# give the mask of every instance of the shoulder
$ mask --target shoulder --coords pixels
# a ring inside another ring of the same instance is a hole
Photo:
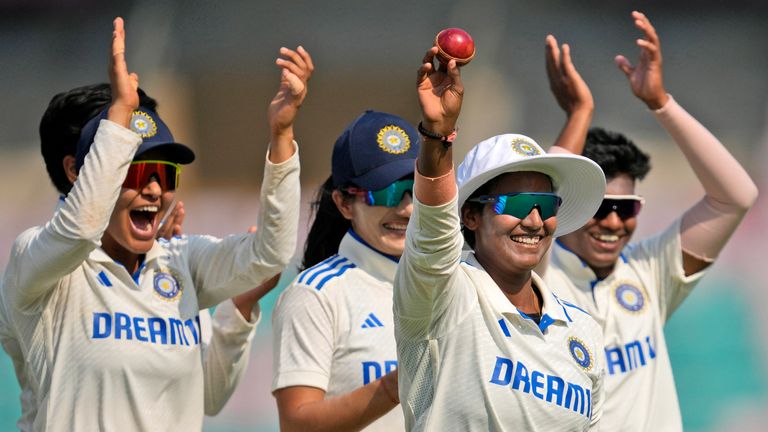
[[[303,285],[317,291],[327,290],[332,287],[340,284],[349,279],[354,273],[356,266],[351,260],[343,256],[336,254],[310,268],[306,269],[298,275],[294,283],[295,286]]]

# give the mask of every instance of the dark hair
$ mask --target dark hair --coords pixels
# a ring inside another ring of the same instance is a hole
[[[301,270],[309,268],[337,253],[342,239],[351,226],[351,221],[347,219],[341,214],[332,198],[334,187],[333,176],[329,177],[319,189],[311,206],[314,219],[306,240]],[[347,197],[354,197],[341,190]]]
[[[496,176],[488,181],[473,192],[467,199],[464,204],[464,206],[468,206],[471,213],[482,213],[483,209],[486,204],[477,202],[472,202],[469,200],[480,196],[489,194],[499,180],[499,176]],[[475,245],[475,232],[465,227],[462,222],[461,230],[466,243],[474,250]],[[460,209],[460,219],[464,212]]]
[[[65,156],[70,155],[75,156],[77,142],[82,128],[89,120],[99,114],[111,101],[111,88],[109,83],[102,83],[93,85],[83,86],[55,95],[51,100],[41,120],[39,128],[42,155],[51,181],[60,193],[67,194],[72,186],[63,168],[62,161]],[[157,102],[146,94],[143,90],[139,89],[140,105],[155,111],[157,107]]]
[[[622,134],[605,130],[605,129],[594,127],[589,130],[582,155],[597,163],[603,170],[607,179],[611,179],[620,174],[627,174],[634,180],[642,180],[651,169],[649,155],[641,150],[630,140]]]

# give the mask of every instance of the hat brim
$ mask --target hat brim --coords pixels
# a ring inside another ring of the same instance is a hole
[[[558,226],[553,236],[561,236],[577,230],[593,217],[603,198],[605,191],[605,178],[603,172],[596,163],[582,156],[566,154],[546,154],[529,157],[499,166],[475,176],[463,184],[459,189],[459,209],[469,196],[488,181],[504,173],[527,171],[540,172],[547,175],[552,179],[555,193],[559,195],[563,200],[557,215]]]
[[[407,158],[395,160],[377,167],[360,176],[351,179],[351,182],[361,188],[374,191],[382,189],[388,186],[392,183],[406,176],[414,174],[416,159]]]
[[[134,157],[134,158],[138,158],[150,151],[157,152],[158,156],[164,160],[180,164],[189,164],[195,160],[195,154],[190,148],[183,144],[174,142],[169,143],[145,143],[139,146]]]

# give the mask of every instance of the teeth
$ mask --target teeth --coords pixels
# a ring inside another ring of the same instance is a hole
[[[620,238],[618,235],[612,234],[592,234],[592,237],[600,241],[605,242],[611,243],[618,242]]]
[[[527,236],[513,236],[511,237],[512,241],[525,244],[534,245],[538,244],[540,242],[541,238],[540,236],[531,237]]]
[[[147,206],[140,207],[136,209],[135,210],[135,211],[154,212],[154,213],[158,212],[159,209],[158,206],[155,206],[149,205]]]
[[[407,227],[407,225],[403,224],[399,224],[389,223],[384,226],[388,229],[405,231]]]

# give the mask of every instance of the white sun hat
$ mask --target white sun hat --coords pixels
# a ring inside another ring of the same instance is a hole
[[[552,180],[554,191],[563,200],[557,215],[558,225],[554,235],[559,236],[575,231],[582,226],[594,215],[602,200],[605,192],[605,177],[601,168],[593,161],[582,156],[570,154],[548,154],[532,139],[526,136],[517,134],[505,134],[490,138],[479,143],[471,149],[457,169],[457,182],[459,189],[459,208],[479,188],[490,180],[504,173],[526,171],[540,172],[549,176]]]

